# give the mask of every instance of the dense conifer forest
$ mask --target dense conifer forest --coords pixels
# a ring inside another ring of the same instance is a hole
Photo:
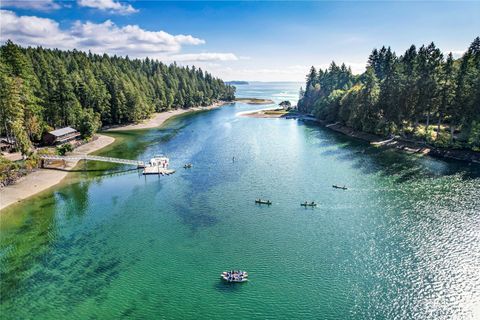
[[[422,46],[418,49],[413,45],[402,55],[398,56],[389,48],[374,49],[368,59],[366,71],[360,75],[353,75],[350,69],[343,64],[339,66],[333,62],[326,70],[312,68],[307,76],[305,90],[301,90],[298,105],[300,111],[313,114],[319,119],[333,123],[337,122],[360,131],[387,136],[398,135],[405,138],[411,138],[424,141],[440,147],[466,148],[480,151],[480,38],[477,37],[460,59],[454,59],[451,53],[445,55],[433,43]]]
[[[6,136],[16,142],[18,150],[26,154],[34,142],[40,141],[45,132],[54,128],[69,126],[75,127],[85,136],[90,136],[99,126],[124,124],[138,121],[149,117],[152,113],[177,108],[186,108],[209,105],[218,100],[234,100],[235,88],[214,77],[208,73],[194,67],[179,67],[175,63],[168,65],[148,58],[143,60],[87,53],[76,51],[64,51],[39,48],[23,48],[8,40],[0,49],[0,136]]]

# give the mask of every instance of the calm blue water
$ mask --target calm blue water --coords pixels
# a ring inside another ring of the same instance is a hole
[[[0,313],[3,319],[116,319],[120,318],[221,319],[478,319],[480,315],[480,170],[478,166],[404,154],[376,148],[311,124],[282,119],[257,119],[238,116],[240,112],[260,108],[243,104],[233,104],[216,110],[177,118],[161,129],[115,134],[123,142],[102,153],[146,160],[158,153],[167,154],[178,173],[169,177],[143,176],[125,167],[109,167],[109,172],[97,171],[105,165],[89,165],[90,172],[71,176],[72,183],[58,187],[5,212],[0,217]],[[296,84],[261,84],[238,86],[238,96],[252,96],[282,100],[287,96],[293,97],[298,88]],[[231,285],[220,282],[219,272],[233,268],[249,270],[250,280],[247,284]],[[254,205],[254,199],[260,197],[274,201],[271,207]],[[316,209],[303,209],[299,204],[305,200],[320,203]],[[332,189],[331,184],[348,185],[347,191]],[[193,163],[193,169],[183,170],[184,163]]]

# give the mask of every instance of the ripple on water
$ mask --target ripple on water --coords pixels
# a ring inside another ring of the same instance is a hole
[[[169,154],[174,163],[194,162],[194,167],[168,177],[144,177],[134,172],[104,175],[91,180],[80,176],[80,182],[26,203],[14,214],[0,216],[0,277],[1,281],[0,312],[7,319],[49,318],[56,319],[68,316],[79,319],[98,318],[319,319],[479,319],[480,289],[480,176],[473,168],[428,158],[420,158],[375,148],[312,126],[284,120],[274,121],[235,117],[235,113],[247,110],[247,106],[239,105],[172,121],[172,128],[148,131],[125,145],[140,158],[145,159],[161,152]],[[233,268],[249,270],[250,282],[234,286],[220,281],[219,272]],[[273,206],[256,206],[252,200],[259,197],[272,199]],[[320,204],[316,209],[300,208],[299,203],[309,199]],[[334,190],[331,184],[347,184],[348,190]],[[233,153],[238,161],[231,162]]]

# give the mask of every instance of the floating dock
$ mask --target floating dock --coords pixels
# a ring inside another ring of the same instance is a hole
[[[145,175],[157,174],[158,175],[170,175],[176,172],[175,171],[175,170],[170,169],[161,167],[162,166],[148,166],[144,168],[143,173]]]

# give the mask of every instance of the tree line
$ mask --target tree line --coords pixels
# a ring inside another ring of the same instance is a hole
[[[234,100],[235,87],[226,84],[221,80],[195,67],[180,67],[174,63],[169,65],[147,58],[143,60],[81,52],[76,50],[66,51],[47,49],[40,47],[23,48],[8,40],[0,49],[0,136],[6,136],[15,142],[18,149],[25,154],[30,150],[32,143],[40,141],[44,133],[55,128],[70,126],[76,128],[86,137],[91,136],[99,126],[126,124],[148,118],[152,113],[177,108],[186,108],[209,105],[218,100]]]
[[[418,49],[413,45],[402,55],[398,56],[389,48],[374,49],[368,59],[366,71],[362,74],[355,75],[343,64],[339,66],[333,62],[326,70],[312,68],[306,78],[305,90],[300,89],[299,111],[313,114],[319,119],[330,122],[338,122],[357,130],[386,136],[395,135],[422,140],[441,147],[467,148],[480,151],[480,37],[476,37],[461,58],[454,59],[452,53],[445,55],[437,48],[433,42]]]

